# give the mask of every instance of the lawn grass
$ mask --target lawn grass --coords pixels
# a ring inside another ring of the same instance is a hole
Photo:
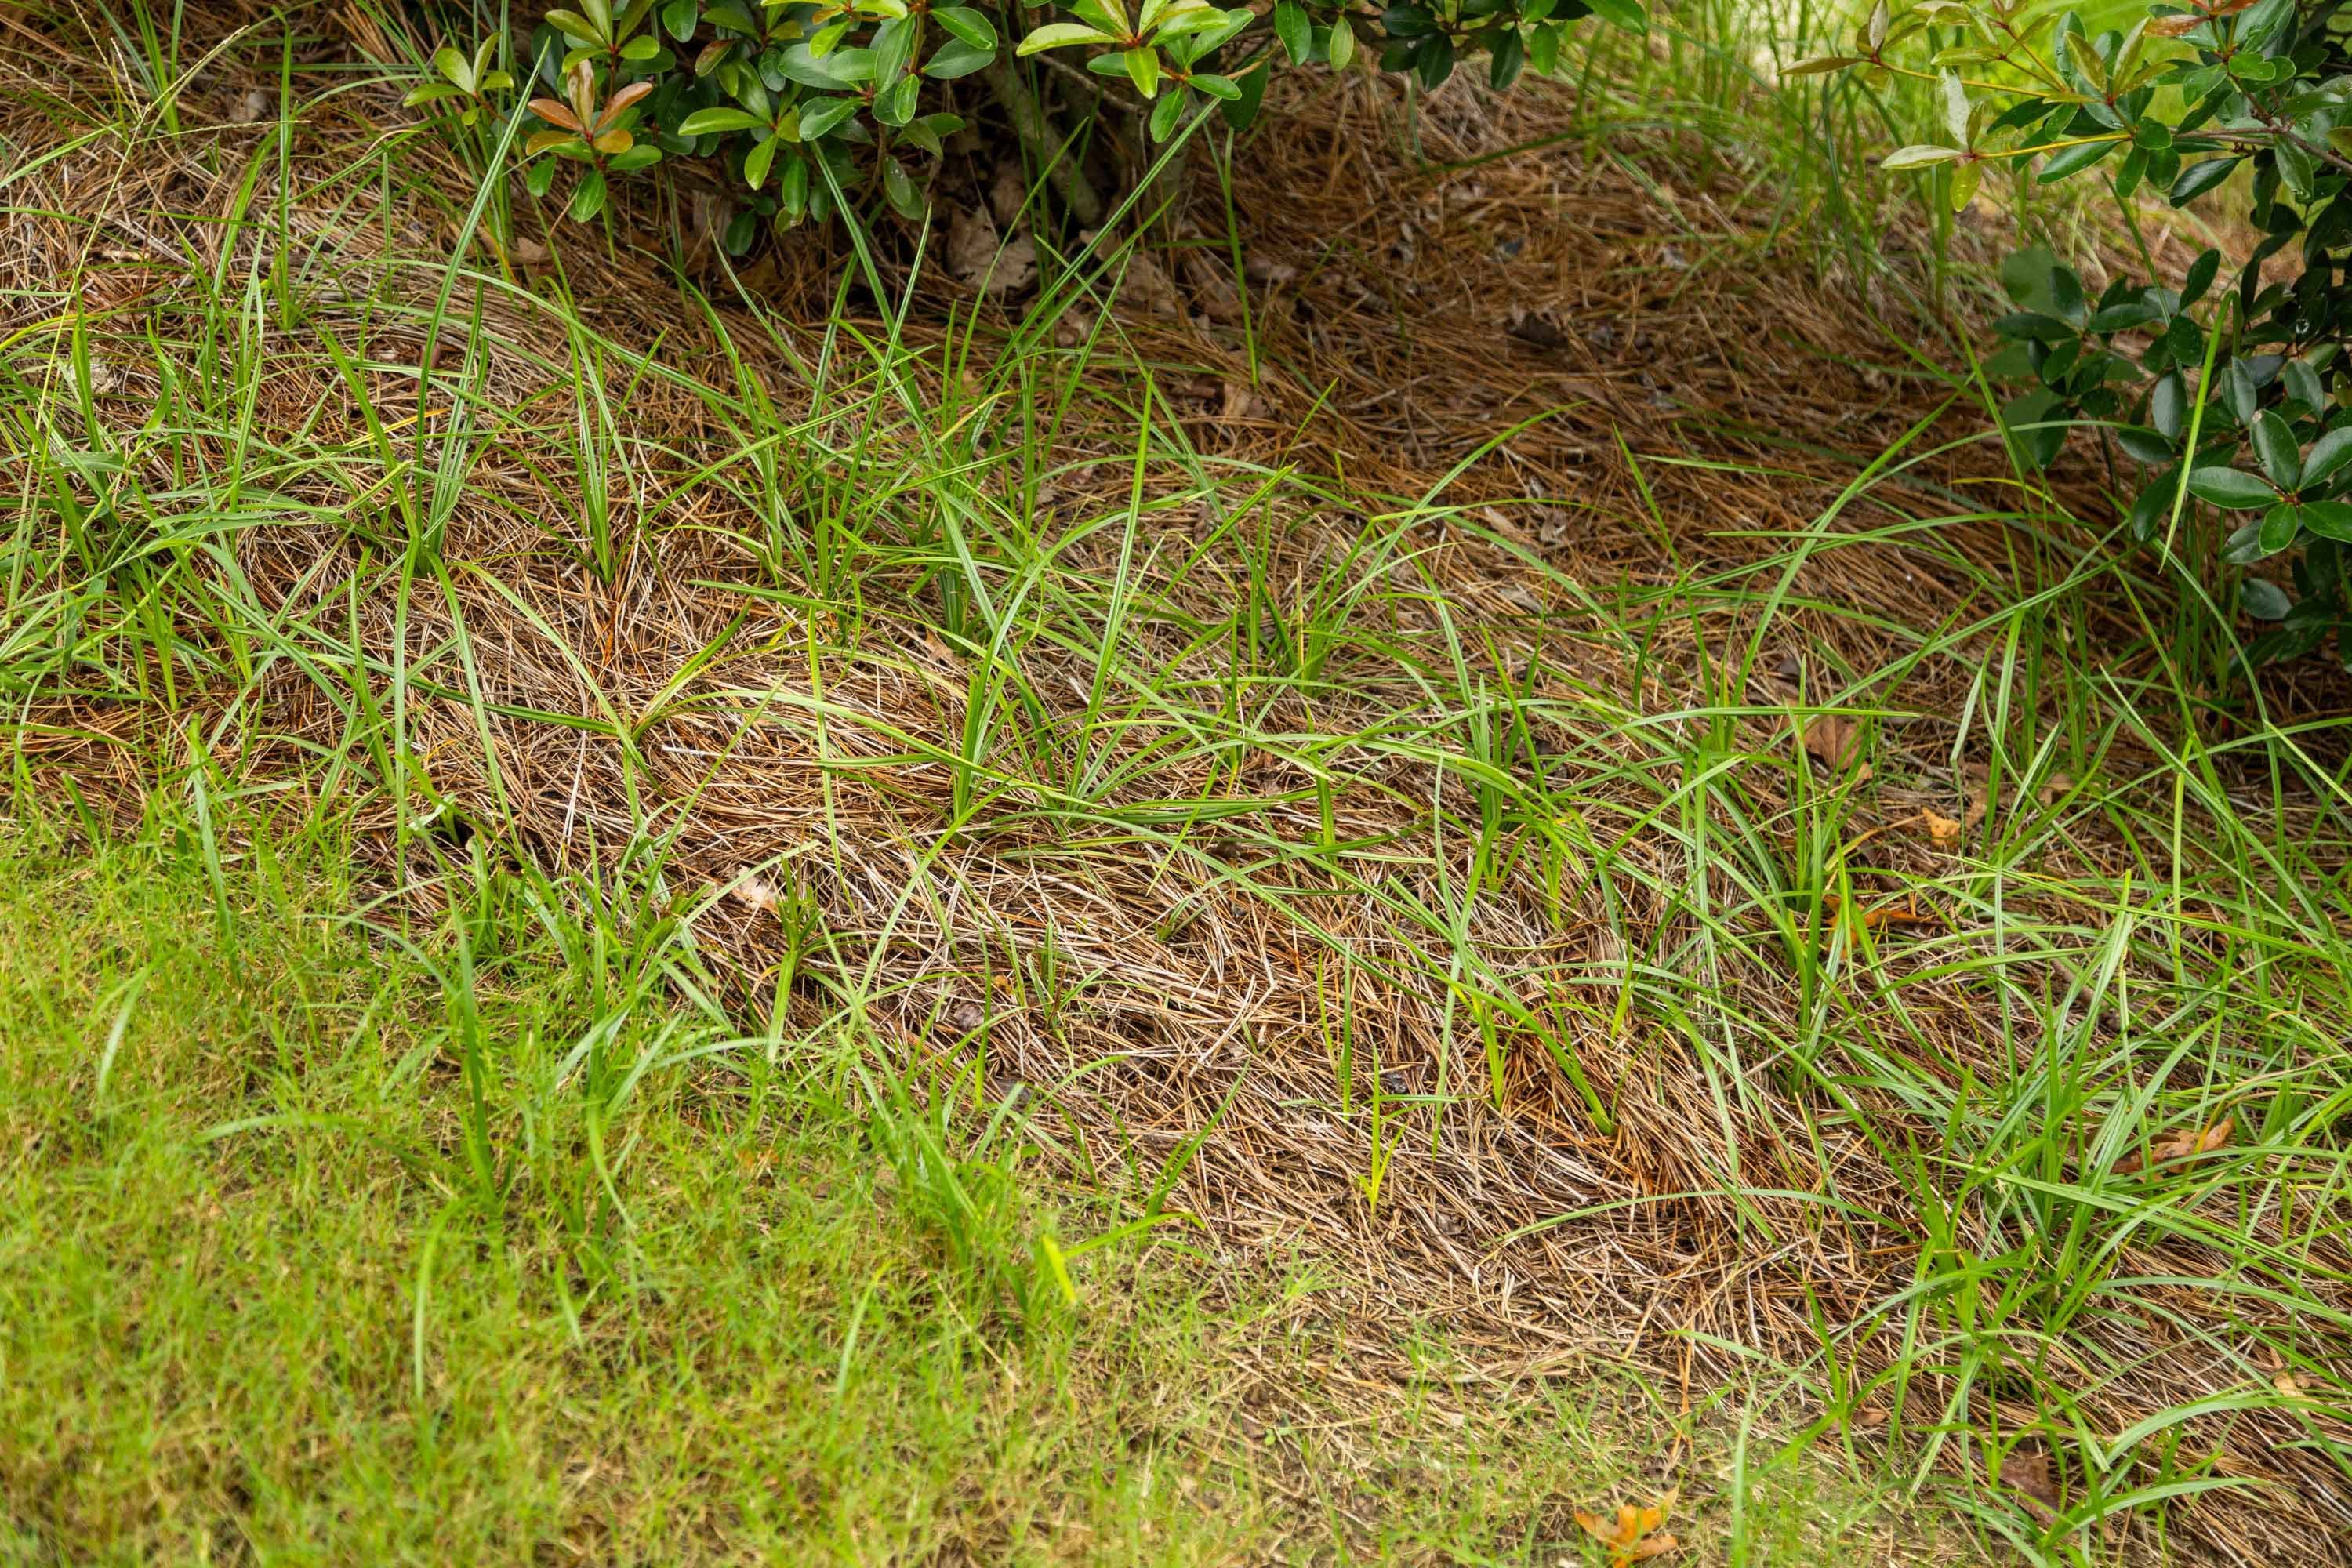
[[[1728,1428],[1619,1368],[1465,1404],[1435,1322],[1421,1330],[1425,1384],[1406,1397],[1361,1398],[1342,1325],[1312,1314],[1318,1271],[1207,1275],[1130,1247],[1096,1254],[1074,1306],[1034,1257],[1034,1237],[1088,1219],[1096,1202],[1027,1169],[1034,1147],[1017,1120],[928,1141],[919,1110],[841,1058],[737,1037],[660,1002],[608,1014],[545,935],[473,912],[474,1002],[457,1021],[435,960],[353,921],[347,862],[330,841],[209,857],[184,821],[95,847],[26,822],[0,849],[0,1543],[9,1562],[928,1561],[1163,1563],[1580,1560],[1570,1510],[1643,1485],[1692,1442],[1729,1473]],[[1737,1520],[1719,1496],[1675,1521],[1693,1544],[1740,1540],[1740,1562],[1919,1542],[1861,1486],[1821,1467],[1753,1460]],[[479,1028],[488,1076],[472,1081],[457,1036]],[[487,1184],[470,1144],[478,1125],[491,1137]]]
[[[1682,1489],[1673,1526],[1703,1562],[1960,1556],[1886,1492],[1944,1502],[1975,1542],[2062,1563],[2219,1541],[2328,1553],[2352,1318],[2338,1127],[2347,1100],[2343,703],[2307,669],[2248,686],[2203,519],[2168,553],[2120,551],[2095,475],[2010,469],[1952,338],[1895,311],[1977,287],[1965,245],[1907,260],[1869,243],[1885,200],[1853,159],[1902,100],[1742,97],[1742,48],[1610,40],[1576,119],[1445,97],[1417,106],[1398,210],[1443,169],[1532,228],[1565,204],[1527,170],[1556,145],[1599,227],[1646,231],[1648,363],[1561,384],[1400,303],[1195,332],[1120,305],[1159,242],[1105,237],[1014,318],[929,310],[904,236],[861,238],[822,310],[784,310],[791,279],[664,271],[642,250],[566,231],[536,271],[465,237],[521,233],[482,143],[404,120],[387,140],[337,121],[350,72],[247,37],[241,69],[294,89],[276,123],[226,131],[170,93],[186,61],[137,58],[17,110],[0,199],[46,270],[7,297],[5,731],[18,815],[6,861],[3,1492],[20,1556],[718,1560],[1597,1561],[1571,1510]],[[1315,249],[1303,288],[1415,281],[1379,228]],[[1405,321],[1417,360],[1321,385],[1315,332],[1385,354]],[[1234,228],[1157,251],[1169,272],[1241,253]],[[1282,417],[1203,413],[1236,377]],[[1376,384],[1453,377],[1444,396],[1385,405]],[[1536,405],[1452,406],[1520,377]]]

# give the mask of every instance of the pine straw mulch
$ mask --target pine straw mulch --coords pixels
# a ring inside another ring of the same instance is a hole
[[[1736,1366],[1708,1338],[1802,1356],[1811,1312],[1855,1319],[1911,1280],[1919,1240],[1907,1226],[1830,1217],[1806,1193],[1896,1215],[1909,1200],[1874,1146],[1768,1058],[1796,1002],[1785,970],[1735,957],[1687,983],[1688,1033],[1643,1010],[1612,1017],[1628,963],[1668,963],[1692,928],[1675,896],[1687,848],[1627,782],[1657,755],[1633,722],[1722,699],[1696,685],[1700,647],[1736,647],[1753,606],[1699,595],[1651,629],[1645,648],[1487,535],[1508,539],[1594,594],[1777,563],[1873,453],[1944,403],[1891,345],[1937,334],[1887,276],[1849,276],[1832,252],[1760,227],[1754,166],[1675,137],[1614,135],[1431,177],[1403,158],[1388,87],[1304,79],[1287,86],[1236,187],[1265,372],[1253,383],[1229,280],[1181,252],[1110,309],[1207,461],[1341,470],[1359,490],[1418,498],[1497,432],[1532,419],[1444,490],[1463,517],[1415,523],[1412,549],[1469,647],[1488,638],[1514,672],[1541,646],[1547,763],[1638,879],[1569,879],[1557,902],[1522,861],[1463,916],[1467,944],[1525,997],[1559,996],[1586,1074],[1616,1095],[1614,1136],[1601,1134],[1543,1050],[1508,1037],[1502,1109],[1488,1100],[1477,1027],[1414,964],[1428,938],[1398,910],[1451,897],[1430,803],[1475,822],[1467,785],[1409,748],[1353,747],[1334,811],[1339,837],[1378,847],[1353,889],[1313,888],[1281,848],[1321,832],[1307,774],[1271,748],[1145,754],[1167,732],[1139,725],[1117,742],[1137,768],[1102,812],[1246,794],[1247,809],[1198,831],[1086,834],[1024,809],[946,829],[947,771],[901,741],[958,732],[967,677],[909,575],[851,631],[710,585],[766,581],[734,533],[750,521],[728,489],[645,482],[623,494],[624,561],[608,586],[549,542],[575,518],[559,454],[489,448],[446,525],[446,559],[493,564],[511,598],[465,574],[457,588],[486,699],[557,714],[667,712],[638,737],[637,787],[677,837],[673,884],[711,887],[782,856],[849,972],[873,965],[876,1024],[921,1063],[984,1051],[991,1087],[1055,1085],[1055,1128],[1105,1167],[1163,1159],[1208,1126],[1181,1198],[1234,1254],[1305,1249],[1347,1283],[1310,1305],[1375,1352],[1412,1323],[1439,1322],[1489,1381],[1570,1371],[1591,1355],[1657,1364],[1695,1388]],[[222,221],[275,122],[243,123],[264,78],[232,53],[182,97],[187,133],[130,156],[103,136],[21,179],[0,222],[10,334],[73,306],[89,313],[110,419],[132,426],[157,385],[144,323],[171,326],[191,268],[243,277],[256,232],[221,256]],[[310,306],[404,407],[425,345],[417,319],[367,301],[430,300],[439,272],[386,259],[441,256],[471,184],[429,137],[400,143],[402,181],[310,200],[406,122],[392,89],[362,89],[307,107],[289,151],[291,226]],[[1799,574],[1759,700],[1796,700],[1796,681],[1883,668],[1908,651],[1906,626],[1941,624],[2038,547],[1992,522],[1828,551]],[[559,868],[626,843],[639,822],[611,738],[493,712],[487,727],[519,848]],[[2336,1479],[2283,1416],[2205,1421],[2224,1470],[2295,1484],[2187,1513],[2185,1535],[2276,1562],[2352,1561]],[[351,533],[287,521],[247,528],[236,563],[268,608],[358,633],[376,658],[392,654],[393,605],[342,598],[362,561]],[[646,247],[565,252],[598,331],[707,375],[717,347]],[[2053,1352],[2140,1363],[2092,1403],[2108,1431],[2245,1376],[2151,1316]],[[153,784],[119,738],[161,733],[153,710],[87,698],[40,706],[18,742],[41,767],[126,803]],[[1260,733],[1352,735],[1383,720],[1435,722],[1441,704],[1367,642],[1335,654],[1329,694],[1271,701]],[[310,778],[348,722],[329,694],[281,663],[216,755],[257,775]],[[1556,134],[1570,111],[1557,94],[1448,91],[1422,107],[1423,154],[1454,162]],[[1329,1028],[1339,949],[1372,963],[1352,980],[1356,1049],[1402,1100],[1378,1206],[1366,1201],[1367,1132],[1335,1115]],[[362,437],[353,401],[311,339],[286,343],[268,321],[257,431]],[[1948,719],[1884,725],[1863,810],[1885,825],[1956,801]],[[494,290],[482,298],[487,395],[523,409],[571,355],[551,318]],[[420,695],[406,715],[436,790],[481,822],[501,815],[471,706]],[[1213,510],[1192,504],[1165,521],[1200,544],[1147,565],[1160,604],[1217,623],[1244,584]],[[730,449],[702,404],[656,379],[618,410],[622,439],[674,474]],[[1125,507],[1132,425],[1065,430],[1047,505],[1072,521]],[[1958,986],[1913,984],[1907,1005],[1946,1062],[2006,1075],[1982,998]],[[1312,582],[1362,521],[1285,490],[1269,510],[1276,576]],[[839,254],[808,237],[754,264],[751,280],[784,323],[822,321]],[[700,938],[757,998],[780,958],[773,909],[738,896],[711,908]],[[19,88],[110,114],[101,77],[62,33],[8,67]],[[1050,732],[1077,747],[1088,659],[1036,644],[1021,655]],[[1921,714],[1958,714],[1972,659],[1938,657],[1864,700]],[[809,399],[784,354],[741,310],[727,310],[731,340],[790,421]],[[1423,604],[1370,595],[1360,613],[1381,637],[1444,664],[1444,629]],[[425,845],[403,867],[378,805],[357,817],[384,886],[429,903],[439,868]],[[1074,1005],[1047,1011],[1004,986],[1050,934],[1065,973],[1093,976]],[[58,148],[79,128],[15,89],[5,133],[21,156]],[[1232,650],[1187,648],[1160,626],[1130,634],[1189,679],[1216,682]],[[2050,850],[2053,874],[2128,864],[2090,821]],[[1693,1049],[1700,1036],[1752,1054],[1740,1091],[1718,1100]],[[436,592],[408,606],[408,658],[444,647],[455,626]],[[1977,447],[1927,464],[1922,488],[1998,470]],[[2275,698],[2314,712],[2340,700],[2324,677],[2295,674]],[[2194,1278],[2221,1265],[2170,1245],[2135,1270]],[[1113,571],[1116,528],[1067,553],[1073,576]],[[1925,842],[1887,833],[1879,864],[1932,871]],[[1759,818],[1786,807],[1787,773],[1748,770]],[[251,212],[277,210],[276,156],[254,165]],[[686,664],[747,612],[724,655],[668,689]],[[2125,605],[2100,600],[2094,632],[2138,636]],[[947,201],[985,201],[982,178],[950,171]],[[1213,192],[1187,215],[1192,234],[1222,232]],[[1856,532],[1890,516],[1866,500],[1832,526]],[[1134,391],[1107,366],[1093,371],[1107,409]],[[935,309],[909,319],[910,344],[942,341]],[[2191,1322],[2213,1309],[2186,1288],[2164,1300]],[[1592,1216],[1506,1241],[1517,1228],[1581,1209]],[[1251,1396],[1263,1416],[1288,1397],[1273,1379]],[[1883,1124],[1937,1139],[1890,1102]],[[826,992],[803,984],[794,1005],[819,1018]],[[1745,741],[1789,751],[1759,716]]]

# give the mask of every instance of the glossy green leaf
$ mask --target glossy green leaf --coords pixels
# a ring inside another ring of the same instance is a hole
[[[1896,170],[1958,161],[1963,155],[1959,149],[1928,144],[1916,144],[1904,147],[1887,154],[1882,162],[1881,167],[1889,170]]]
[[[941,80],[955,79],[984,68],[995,59],[995,49],[977,47],[959,37],[950,37],[922,67],[921,74],[930,79]]]
[[[1154,107],[1149,120],[1150,134],[1154,141],[1166,141],[1172,132],[1181,111],[1182,102],[1181,89],[1168,92]]]
[[[2157,311],[2143,300],[2129,300],[2092,312],[2085,330],[2100,333],[2112,333],[2147,324],[2157,318]]]
[[[2290,398],[2315,415],[2324,411],[2329,405],[2328,395],[2318,374],[2306,360],[2300,359],[2289,360],[2282,368],[2281,378]]]
[[[607,41],[605,35],[593,24],[577,13],[568,10],[554,10],[546,14],[545,21],[566,37],[583,46],[601,46]]]
[[[811,174],[809,163],[798,155],[792,158],[780,184],[778,196],[780,219],[788,226],[799,222],[808,212]]]
[[[2161,377],[2152,390],[2149,402],[2150,423],[2168,439],[2178,441],[2183,437],[2186,426],[2186,391],[2181,377],[2176,373]]]
[[[2088,142],[2063,149],[2049,157],[2043,163],[2037,176],[2038,182],[2043,184],[2054,183],[2090,167],[2112,153],[2122,142],[2119,138]]]
[[[1516,29],[1504,28],[1490,52],[1489,88],[1497,91],[1507,89],[1517,78],[1525,62],[1524,47]]]
[[[885,197],[894,209],[909,221],[920,219],[926,209],[926,204],[920,191],[898,159],[886,156],[881,160]]]
[[[2306,489],[2317,486],[2336,475],[2352,462],[2352,426],[2328,431],[2314,442],[2303,463],[2301,485]]]
[[[1308,58],[1311,25],[1304,9],[1293,0],[1278,0],[1272,12],[1272,27],[1278,41],[1292,64],[1304,64]]]
[[[2275,622],[2284,619],[2292,606],[2287,595],[2275,584],[2264,579],[2249,577],[2241,584],[2240,608],[2255,619],[2267,622]]]
[[[1563,30],[1558,24],[1549,24],[1534,28],[1528,41],[1529,62],[1539,75],[1549,77],[1556,74],[1559,68],[1559,48],[1564,36]]]
[[[878,124],[893,127],[904,127],[912,121],[919,104],[920,79],[911,76],[902,77],[876,97],[872,114]]]
[[[2200,500],[2227,510],[2251,510],[2275,505],[2281,500],[2275,488],[2253,475],[2222,466],[2195,468],[2189,477],[2189,489]]]
[[[960,6],[947,6],[929,12],[932,20],[956,39],[977,50],[992,51],[998,41],[996,30],[985,14],[976,9]]]
[[[786,79],[822,90],[835,91],[860,87],[874,78],[874,58],[870,50],[860,48],[836,49],[822,57],[814,54],[806,41],[770,52],[762,59],[771,60]]]
[[[2170,463],[2177,455],[2172,442],[2157,430],[2137,426],[2117,426],[2114,432],[2118,443],[2131,458],[2137,461],[2153,466]]]
[[[1948,183],[1948,204],[1951,210],[1957,213],[1968,207],[1980,185],[1984,165],[1979,161],[1960,163],[1952,170]]]
[[[855,100],[839,98],[814,99],[803,105],[797,123],[803,142],[814,142],[831,132],[856,113],[859,103]]]
[[[1267,64],[1262,57],[1255,66],[1231,79],[1240,90],[1238,98],[1220,102],[1220,112],[1229,127],[1236,131],[1245,131],[1253,124],[1262,102],[1265,84],[1269,74]]]
[[[2352,503],[2336,500],[2302,502],[2303,526],[2315,535],[2338,542],[2352,542]]]
[[[1117,43],[1118,38],[1096,28],[1076,24],[1058,23],[1037,27],[1024,36],[1016,50],[1018,56],[1025,57],[1046,49],[1080,45],[1106,45]]]
[[[585,223],[591,221],[604,210],[607,197],[607,186],[605,177],[601,172],[592,169],[584,174],[567,207],[567,216],[576,222]]]
[[[2262,542],[2263,530],[2259,519],[2232,531],[2224,546],[2223,558],[2226,563],[2233,564],[2246,564],[2262,559],[2268,553]]]
[[[2286,422],[2274,411],[2264,410],[2256,416],[2251,430],[2255,455],[2265,474],[2282,491],[2292,491],[2299,485],[2302,470],[2298,446]]]
[[[2194,163],[2184,168],[2170,187],[2168,200],[2175,206],[2182,205],[2222,183],[2242,160],[2236,157],[2224,157]]]
[[[782,143],[782,138],[772,136],[754,144],[745,156],[744,177],[749,187],[755,192],[764,184]]]
[[[2268,554],[2291,547],[2301,531],[2305,518],[2305,509],[2294,503],[2283,501],[2270,508],[2262,518],[2259,542],[2263,553]]]
[[[1945,129],[1952,143],[1964,148],[1970,144],[1969,128],[1970,104],[1965,86],[1957,71],[1947,69],[1941,73],[1938,84],[1938,94]]]
[[[1160,67],[1156,50],[1149,47],[1127,49],[1121,57],[1127,74],[1141,96],[1148,101],[1157,96],[1160,77]]]
[[[767,128],[768,121],[743,110],[721,106],[698,110],[686,116],[677,128],[679,134],[691,137],[738,131]]]
[[[1412,67],[1424,89],[1434,91],[1450,77],[1455,64],[1455,51],[1452,39],[1443,33],[1433,33],[1417,41],[1412,52]]]

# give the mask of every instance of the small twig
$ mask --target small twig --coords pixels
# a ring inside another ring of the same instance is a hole
[[[1076,67],[1048,52],[1042,52],[1031,58],[1037,63],[1055,70],[1084,86],[1097,98],[1125,112],[1139,116],[1149,115],[1150,110],[1139,101],[1126,96],[1108,85],[1108,79]]]
[[[2328,147],[2310,142],[2294,130],[2291,124],[2263,107],[2255,105],[2255,113],[2278,140],[2291,142],[2306,153],[2341,171],[2352,171],[2352,160]],[[2225,130],[2211,134],[2225,138],[2232,134]]]

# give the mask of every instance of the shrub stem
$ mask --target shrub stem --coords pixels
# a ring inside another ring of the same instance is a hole
[[[1000,58],[981,73],[992,93],[1006,112],[1017,135],[1045,171],[1047,183],[1083,226],[1099,226],[1104,211],[1101,198],[1086,177],[1066,141],[1056,134],[1037,100],[1009,63]]]

